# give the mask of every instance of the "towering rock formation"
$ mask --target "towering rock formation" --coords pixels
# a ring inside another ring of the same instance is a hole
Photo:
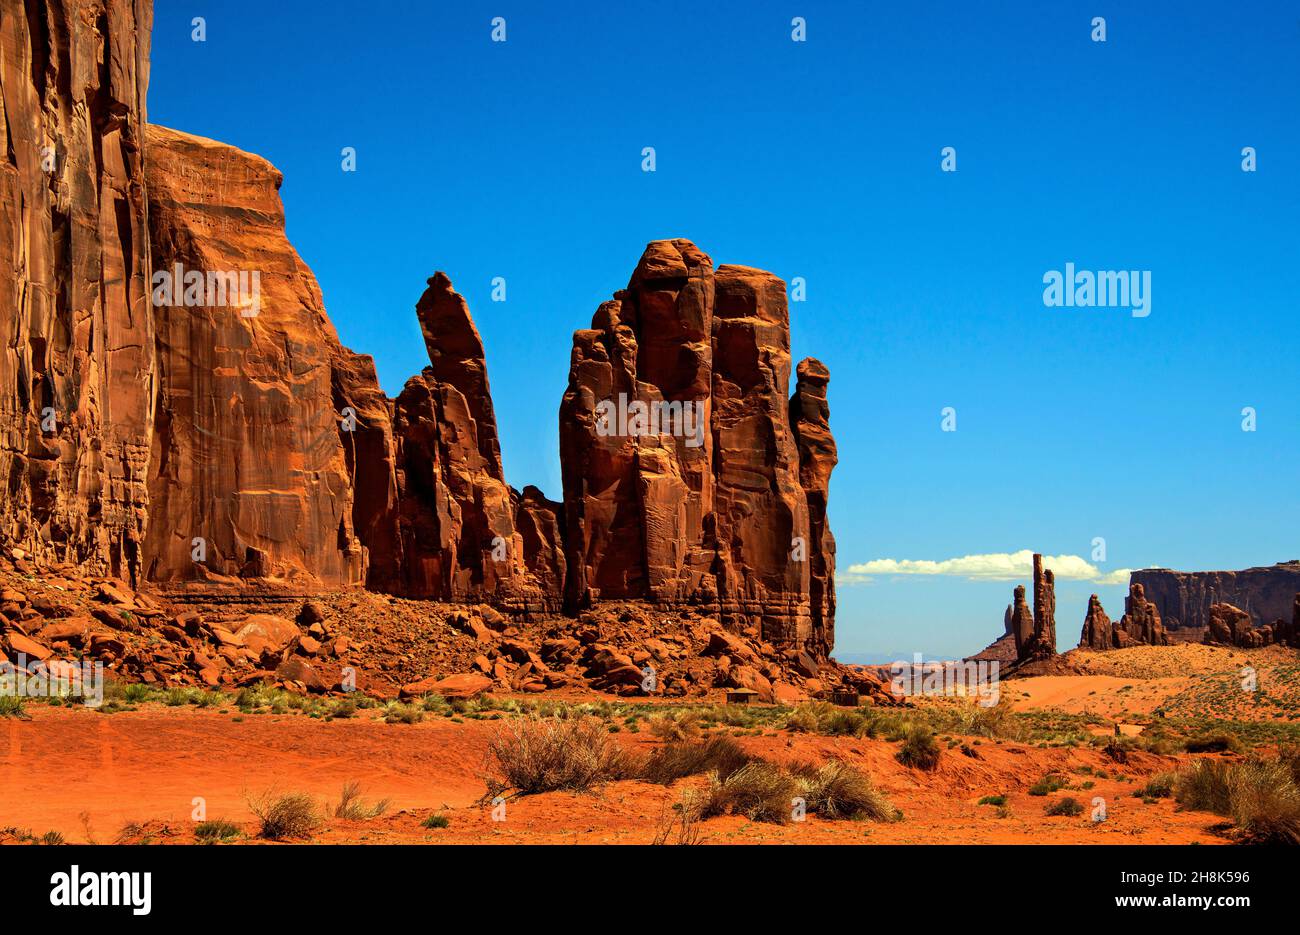
[[[1026,602],[1026,588],[1022,585],[1017,585],[1013,593],[1013,604],[1011,610],[1011,632],[1015,639],[1016,655],[1018,660],[1027,658],[1035,637],[1035,624],[1033,616]]]
[[[1035,634],[1040,646],[1050,650],[1049,655],[1056,653],[1055,595],[1054,590],[1054,574],[1050,569],[1044,570],[1041,553],[1033,555],[1034,619]]]
[[[827,393],[829,369],[817,359],[807,358],[798,365],[796,391],[790,402],[790,422],[794,432],[800,459],[799,478],[808,502],[810,541],[815,545],[810,551],[810,602],[814,644],[821,655],[828,655],[834,642],[835,591],[834,586],[835,543],[827,521],[827,505],[830,475],[838,460],[835,442],[830,432]]]
[[[452,601],[490,601],[527,609],[557,608],[560,595],[558,521],[540,492],[521,497],[506,486],[482,342],[464,301],[444,273],[434,275],[416,308],[431,365],[410,379],[395,402],[392,428],[396,489],[395,532],[396,554],[383,564],[373,564],[370,585],[407,596]],[[516,533],[515,510],[525,513],[529,536]],[[529,560],[545,580],[540,584],[529,570]]]
[[[392,401],[379,388],[373,361],[340,345],[314,277],[285,237],[280,173],[265,160],[217,142],[144,123],[150,7],[146,0],[64,0],[8,4],[0,10],[0,292],[11,304],[0,324],[0,541],[16,559],[75,561],[92,570],[206,593],[213,585],[367,586],[413,597],[489,602],[515,610],[575,609],[597,599],[642,598],[664,609],[699,606],[736,630],[755,626],[766,640],[824,657],[834,644],[834,542],[827,523],[828,482],[838,455],[829,429],[828,368],[807,358],[790,397],[790,335],[784,282],[767,272],[740,266],[719,267],[685,239],[650,243],[628,284],[575,338],[568,391],[560,411],[565,502],[506,486],[482,343],[464,301],[439,272],[416,305],[430,364]]]
[[[765,639],[824,652],[831,639],[833,544],[825,527],[824,488],[835,460],[823,406],[826,369],[814,361],[805,362],[805,385],[788,402],[789,326],[784,283],[770,273],[737,265],[714,268],[711,259],[687,240],[655,241],[647,247],[626,289],[600,306],[589,329],[575,332],[569,384],[560,408],[561,460],[564,474],[567,602],[573,608],[597,599],[644,598],[664,607],[698,605],[721,614],[728,627],[758,626]],[[821,522],[814,535],[810,522],[810,491]],[[812,579],[823,576],[814,602]]]
[[[1131,582],[1129,595],[1125,602],[1125,613],[1115,628],[1114,645],[1118,648],[1139,644],[1154,645],[1168,645],[1170,641],[1162,622],[1158,609],[1154,603],[1146,598],[1144,587],[1139,583]]]
[[[146,226],[144,132],[151,5],[145,0],[72,0],[20,3],[9,1],[0,18],[0,344],[0,538],[38,560],[64,560],[135,579],[148,507],[146,481],[156,381],[152,317],[149,308],[149,246]]]
[[[145,551],[146,576],[153,581],[177,581],[214,575],[307,580],[334,585],[364,580],[364,560],[352,526],[352,486],[333,402],[333,361],[340,343],[325,312],[317,282],[285,237],[283,209],[278,194],[282,175],[267,161],[220,143],[154,126],[148,128],[147,182],[154,267],[153,292],[158,357],[157,422],[148,477],[152,504]]]
[[[1033,575],[1034,605],[1032,613],[1026,602],[1026,588],[1018,585],[1014,590],[1014,601],[1004,619],[1013,639],[1015,648],[1015,664],[1022,664],[1030,661],[1047,659],[1056,654],[1054,577],[1052,571],[1043,569],[1041,554],[1034,553],[1033,558]],[[987,655],[995,647],[991,646],[979,655]]]
[[[1114,625],[1104,610],[1098,596],[1094,593],[1090,597],[1079,645],[1082,649],[1107,650],[1115,648]]]
[[[1155,603],[1166,626],[1172,631],[1193,631],[1209,627],[1211,604],[1228,603],[1248,613],[1256,626],[1272,625],[1278,619],[1286,620],[1290,617],[1294,595],[1300,591],[1300,561],[1289,561],[1274,565],[1235,571],[1180,572],[1165,569],[1149,569],[1132,572],[1131,581],[1142,584],[1149,599]]]

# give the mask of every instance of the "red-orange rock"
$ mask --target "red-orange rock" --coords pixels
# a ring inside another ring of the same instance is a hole
[[[1275,638],[1274,627],[1269,625],[1256,627],[1250,614],[1243,610],[1225,602],[1216,602],[1210,606],[1208,630],[1204,640],[1207,643],[1215,643],[1246,648],[1255,648],[1271,644]]]
[[[160,582],[222,576],[293,578],[336,584],[361,581],[364,571],[360,544],[352,530],[351,486],[333,403],[333,362],[340,342],[325,313],[317,282],[285,237],[283,209],[278,194],[282,174],[263,159],[209,140],[151,125],[148,131],[147,178],[159,370],[159,410],[149,473],[151,503],[145,553],[146,577]],[[222,275],[232,275],[224,291],[214,287]],[[191,292],[194,274],[203,277]]]
[[[645,599],[667,609],[698,604],[720,615],[729,629],[758,626],[764,639],[783,646],[801,645],[823,655],[833,638],[829,620],[834,598],[824,585],[816,598],[821,618],[815,631],[809,556],[819,553],[826,582],[829,543],[822,528],[810,534],[808,490],[818,490],[833,463],[833,453],[815,437],[822,413],[815,400],[820,372],[813,368],[793,407],[789,399],[789,327],[784,283],[768,272],[735,265],[714,269],[711,259],[686,239],[650,243],[625,290],[600,306],[589,328],[575,333],[569,384],[561,406],[560,433],[565,496],[566,600],[573,609],[604,599]],[[808,488],[801,484],[801,460],[790,412],[808,420],[809,442],[805,457]]]
[[[144,131],[151,7],[147,3],[124,0],[67,0],[55,3],[7,3],[0,19],[0,266],[0,475],[5,478],[5,495],[0,500],[0,541],[18,547],[34,561],[69,561],[135,580],[148,505],[147,472],[157,379],[152,317],[149,313],[149,244],[146,224]]]
[[[1156,605],[1146,598],[1143,584],[1131,582],[1129,595],[1125,603],[1125,613],[1115,628],[1116,637],[1114,645],[1121,647],[1138,644],[1155,645],[1168,645],[1170,641],[1165,631]]]
[[[1112,622],[1105,612],[1097,595],[1093,593],[1090,597],[1081,635],[1079,646],[1096,650],[1107,650],[1116,648]]]
[[[834,642],[835,593],[834,587],[835,542],[827,521],[827,505],[830,475],[838,460],[835,441],[830,432],[827,396],[829,369],[815,358],[806,358],[798,364],[796,390],[790,401],[790,422],[794,432],[800,460],[799,478],[807,499],[810,536],[806,552],[810,567],[810,604],[813,632],[811,643],[819,655],[827,657]]]

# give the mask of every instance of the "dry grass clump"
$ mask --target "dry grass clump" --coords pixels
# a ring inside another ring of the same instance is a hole
[[[632,777],[639,765],[611,739],[607,727],[597,719],[586,717],[570,720],[531,717],[509,721],[489,743],[489,757],[493,762],[494,773],[487,777],[489,798],[511,789],[521,795],[558,791],[585,791],[604,782]]]
[[[1231,820],[1244,840],[1254,843],[1275,843],[1300,844],[1300,790],[1290,763],[1285,760],[1252,760],[1241,762],[1202,760],[1182,769],[1174,783],[1174,798],[1183,808],[1214,813]]]
[[[840,760],[831,760],[819,767],[803,766],[795,770],[801,793],[806,802],[808,810],[828,820],[867,820],[887,822],[898,820],[899,813],[880,790],[876,788],[870,777]]]
[[[378,818],[387,811],[391,803],[390,799],[383,799],[369,805],[362,800],[360,783],[356,781],[348,781],[343,785],[339,801],[334,810],[334,817],[348,820],[361,821]]]
[[[791,773],[776,765],[760,760],[753,760],[737,769],[724,779],[715,773],[710,774],[710,782],[700,809],[700,818],[729,814],[743,815],[751,820],[784,824],[792,818],[793,802],[799,791],[799,784]]]
[[[647,759],[641,775],[646,781],[666,786],[683,777],[709,772],[716,773],[719,779],[725,780],[733,773],[754,760],[732,737],[725,735],[717,735],[701,740],[687,740],[671,742],[653,751]]]
[[[860,710],[838,706],[822,701],[805,703],[795,708],[786,718],[785,728],[793,732],[813,733],[831,736],[875,736],[875,721]]]
[[[668,742],[691,740],[699,737],[701,732],[700,719],[698,713],[687,711],[675,713],[668,713],[658,717],[649,718],[648,725],[649,732],[658,739]]]
[[[701,804],[697,796],[692,792],[688,792],[680,801],[669,806],[665,805],[660,817],[652,843],[654,845],[680,845],[691,846],[699,844],[701,840],[700,818]]]
[[[1075,817],[1083,813],[1084,807],[1079,801],[1070,796],[1066,796],[1046,806],[1045,811],[1046,816],[1058,816]]]
[[[294,838],[306,838],[320,825],[321,819],[314,799],[306,793],[294,792],[281,795],[269,791],[249,800],[249,808],[260,821],[258,836],[271,840],[282,840]]]
[[[896,759],[903,765],[927,771],[937,769],[942,751],[933,733],[924,728],[917,726],[909,729],[905,735],[900,749],[896,754]]]

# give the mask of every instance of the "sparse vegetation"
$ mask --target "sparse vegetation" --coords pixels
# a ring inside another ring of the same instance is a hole
[[[361,796],[361,789],[358,781],[347,781],[342,788],[339,801],[334,810],[334,817],[354,821],[363,821],[378,818],[386,812],[390,805],[390,799],[383,799],[369,805],[365,803]]]
[[[1050,816],[1058,816],[1075,817],[1083,813],[1085,807],[1072,796],[1066,796],[1049,804],[1045,809],[1045,815]]]
[[[915,727],[907,732],[900,749],[896,754],[896,759],[905,766],[927,771],[935,770],[940,762],[941,749],[936,741],[934,734],[923,728]]]
[[[295,792],[282,795],[269,791],[249,800],[249,808],[260,821],[258,836],[271,840],[282,840],[308,837],[321,823],[316,803],[307,793]]]
[[[982,797],[978,802],[979,805],[1005,806],[1007,802],[1007,795],[997,794],[999,795],[987,795]]]
[[[444,829],[450,826],[450,818],[442,813],[433,813],[422,820],[421,827],[428,829]]]
[[[222,819],[201,822],[195,826],[194,831],[195,838],[202,843],[219,843],[235,839],[240,836],[241,832],[238,826],[232,822]]]
[[[839,760],[832,760],[818,767],[806,767],[796,770],[801,795],[805,798],[808,810],[828,820],[846,819],[855,820],[892,821],[898,817],[898,812],[867,775]]]
[[[1057,774],[1049,773],[1036,782],[1027,792],[1032,796],[1045,796],[1058,791],[1068,786],[1065,778]]]
[[[601,722],[593,718],[570,720],[535,717],[508,722],[489,743],[489,758],[494,762],[495,774],[488,776],[488,796],[493,797],[511,789],[521,795],[560,790],[585,791],[603,782],[629,777],[634,771],[633,759],[621,750]]]
[[[1132,793],[1136,797],[1146,799],[1168,798],[1172,796],[1176,779],[1176,773],[1166,772],[1153,776],[1143,785]]]
[[[653,751],[646,760],[640,776],[648,781],[666,786],[681,778],[711,771],[723,780],[754,759],[730,736],[718,735],[706,739],[690,741],[677,741],[669,743]]]
[[[794,798],[800,789],[792,774],[778,766],[761,760],[754,760],[742,766],[724,779],[712,772],[699,815],[704,818],[727,814],[739,814],[752,820],[783,824],[790,821]]]
[[[1255,843],[1277,843],[1300,844],[1300,791],[1289,763],[1284,760],[1253,759],[1240,762],[1203,759],[1186,767],[1178,774],[1174,784],[1174,798],[1183,808],[1209,812],[1230,819],[1243,839]]]

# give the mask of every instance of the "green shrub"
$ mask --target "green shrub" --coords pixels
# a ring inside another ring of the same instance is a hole
[[[932,733],[923,728],[915,727],[907,731],[900,749],[896,754],[896,759],[905,766],[930,771],[937,768],[941,755],[941,749]]]
[[[1048,805],[1045,809],[1045,814],[1049,816],[1061,816],[1074,817],[1083,813],[1085,807],[1072,797],[1066,796]]]

